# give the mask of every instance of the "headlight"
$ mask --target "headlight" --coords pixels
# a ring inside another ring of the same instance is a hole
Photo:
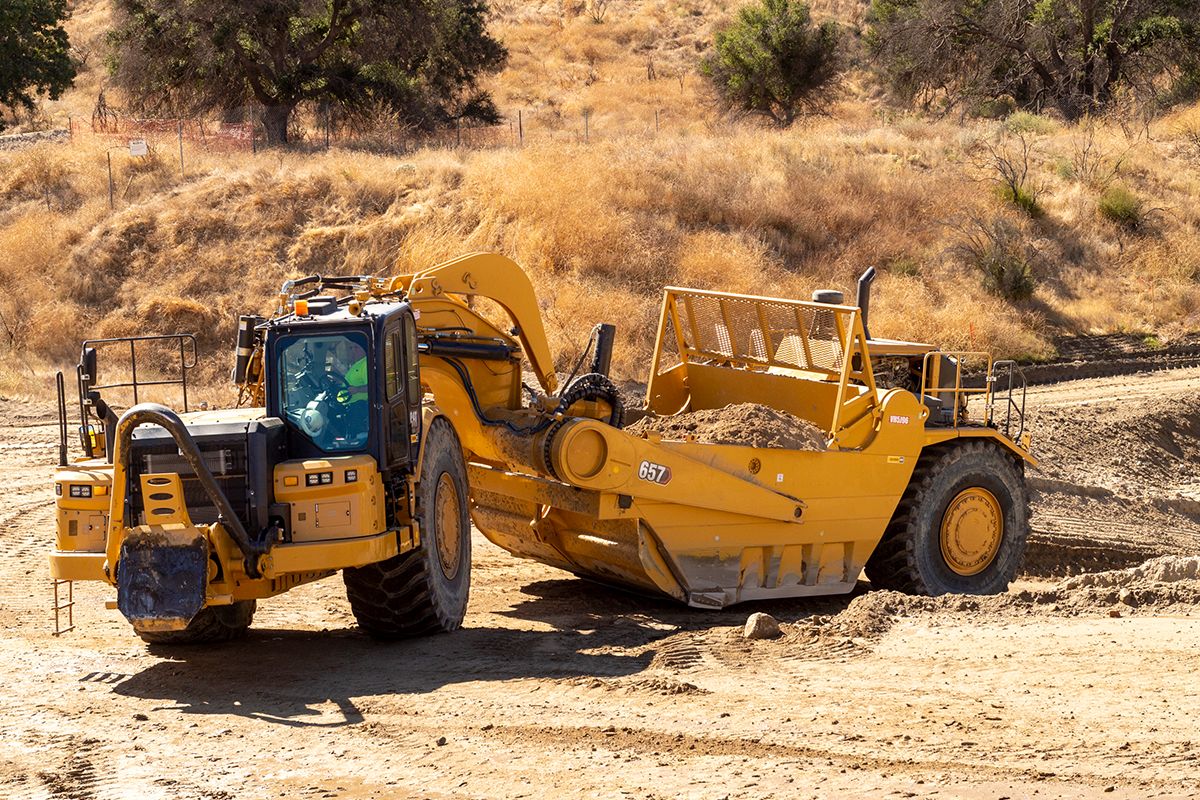
[[[309,486],[327,485],[332,483],[333,472],[310,473],[306,475],[306,485]]]
[[[79,498],[92,498],[92,487],[89,485],[83,485],[75,484],[70,486],[69,493],[70,497]]]
[[[357,469],[349,469],[344,471],[344,481],[347,483],[352,483],[357,481]]]

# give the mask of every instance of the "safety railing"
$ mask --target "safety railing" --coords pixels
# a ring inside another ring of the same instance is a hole
[[[992,421],[996,421],[998,417],[995,413],[996,398],[1000,394],[997,390],[1001,378],[996,374],[998,369],[1005,368],[1007,381],[1003,390],[1005,394],[1004,404],[1004,434],[1013,440],[1018,442],[1025,434],[1025,405],[1027,389],[1027,382],[1024,373],[1014,360],[1002,360],[994,363],[988,374],[987,383],[990,390],[989,411],[992,415]],[[1020,397],[1019,403],[1014,394],[1019,387]],[[1016,434],[1012,432],[1015,417],[1017,429]]]
[[[854,307],[670,287],[665,290],[663,318],[651,375],[660,374],[680,362],[699,361],[753,369],[786,368],[822,373],[834,379],[840,375],[846,362],[847,341],[858,310]]]
[[[956,352],[934,351],[923,356],[921,396],[935,398],[952,409],[952,415],[948,423],[956,427],[966,421],[971,396],[983,397],[983,424],[1000,429],[1011,439],[1018,440],[1025,432],[1025,405],[1026,383],[1024,375],[1016,362],[1009,360],[993,361],[989,353],[976,351],[960,351]],[[965,364],[986,363],[986,377],[982,386],[964,385],[963,376]],[[944,380],[943,368],[950,361],[954,372],[953,384]],[[1001,389],[998,369],[1005,369],[1006,383]],[[998,413],[997,405],[1003,405],[1003,411]],[[1002,414],[1003,424],[999,421]]]
[[[68,424],[66,406],[65,384],[64,373],[60,371],[56,373],[57,406],[59,433],[59,467],[65,467],[68,463]]]
[[[133,405],[139,404],[139,388],[180,385],[184,412],[188,411],[188,371],[196,367],[197,361],[197,346],[194,334],[168,334],[88,340],[82,344],[85,355],[89,349],[94,350],[97,345],[114,345],[127,343],[129,347],[129,381],[106,384],[95,383],[97,375],[85,375],[83,362],[79,367],[79,376],[82,384],[86,378],[89,389],[97,391],[112,389],[132,389]],[[178,357],[179,377],[150,380],[138,379],[138,344],[155,342],[167,343],[174,342],[178,345]]]

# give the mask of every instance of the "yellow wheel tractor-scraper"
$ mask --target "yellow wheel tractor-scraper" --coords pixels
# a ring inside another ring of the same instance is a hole
[[[866,322],[871,271],[862,277],[855,306],[828,290],[800,302],[668,287],[665,294],[643,415],[667,416],[746,403],[765,405],[812,423],[828,436],[820,452],[711,443],[624,430],[624,400],[607,374],[615,329],[602,324],[593,331],[590,371],[559,386],[532,284],[518,265],[499,255],[475,254],[398,278],[314,276],[285,283],[274,316],[240,318],[234,374],[242,402],[230,410],[187,412],[185,367],[184,414],[138,400],[134,365],[134,404],[118,416],[98,377],[98,343],[86,343],[78,371],[83,457],[67,464],[65,403],[60,385],[62,452],[57,473],[57,547],[49,559],[54,579],[105,581],[117,589],[117,607],[147,642],[194,642],[230,638],[247,630],[257,601],[341,571],[360,628],[380,639],[451,630],[461,625],[468,599],[471,521],[489,540],[514,554],[624,588],[667,595],[696,608],[718,609],[742,601],[849,592],[864,569],[873,585],[921,593],[991,593],[1005,589],[1019,566],[1028,527],[1024,466],[1032,461],[1023,420],[1023,382],[1013,364],[921,344],[871,339]],[[884,389],[871,359],[901,365],[899,385]],[[979,363],[980,388],[968,388],[963,372],[965,363]],[[183,361],[190,336],[177,337]]]

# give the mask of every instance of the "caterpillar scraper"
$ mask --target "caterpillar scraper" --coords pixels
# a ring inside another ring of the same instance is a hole
[[[461,624],[468,599],[472,522],[488,539],[511,553],[616,586],[668,596],[699,609],[718,609],[738,602],[849,592],[864,570],[873,585],[920,593],[989,593],[1004,590],[1019,566],[1028,526],[1024,466],[1032,462],[1018,369],[980,354],[944,352],[931,345],[873,339],[866,328],[871,271],[863,276],[854,305],[829,290],[802,301],[666,288],[644,407],[628,414],[667,416],[742,403],[764,404],[816,425],[828,438],[820,451],[713,444],[625,430],[626,403],[608,374],[615,328],[596,326],[588,371],[559,385],[532,284],[518,265],[500,255],[475,254],[396,278],[313,276],[285,283],[272,317],[240,317],[234,375],[239,407],[213,411],[187,408],[187,370],[195,364],[193,339],[186,335],[86,342],[78,370],[81,458],[67,459],[67,416],[60,378],[61,462],[56,474],[57,546],[49,558],[54,579],[103,581],[116,589],[116,606],[144,640],[169,643],[228,639],[247,630],[257,601],[340,572],[360,628],[381,639],[452,630]],[[137,400],[155,380],[138,382],[136,352],[147,341],[180,349],[182,411]],[[117,347],[133,359],[131,381],[102,384],[97,353]],[[901,365],[890,388],[876,375],[877,360]],[[133,403],[120,414],[109,396],[118,388],[133,391]],[[963,367],[981,364],[982,386],[970,388]]]

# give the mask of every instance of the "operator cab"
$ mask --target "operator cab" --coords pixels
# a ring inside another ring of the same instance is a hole
[[[264,383],[267,415],[283,419],[290,458],[320,458],[356,454],[371,454],[384,472],[396,469],[409,470],[416,461],[420,440],[420,407],[422,399],[414,314],[408,301],[371,302],[357,308],[339,307],[331,302],[311,302],[298,313],[264,323],[266,353]]]

